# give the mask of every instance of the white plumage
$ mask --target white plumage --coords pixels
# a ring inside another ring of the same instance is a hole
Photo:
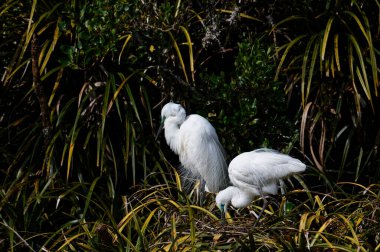
[[[259,219],[267,204],[267,202],[264,195],[271,194],[277,194],[278,188],[278,180],[296,173],[302,172],[306,169],[306,165],[299,160],[273,150],[267,149],[259,149],[257,150],[243,153],[235,157],[230,163],[228,169],[229,176],[232,186],[220,191],[216,198],[216,204],[221,209],[223,218],[230,202],[235,208],[247,207],[255,197],[259,196],[263,197],[264,205],[257,219]]]
[[[193,114],[186,117],[186,113],[183,107],[179,104],[170,102],[163,107],[161,113],[161,117],[165,133],[165,139],[171,150],[177,154],[184,169],[190,173],[191,179],[200,179],[204,180],[207,192],[218,192],[228,186],[228,178],[227,165],[225,159],[224,150],[220,143],[214,127],[206,119],[199,115]]]

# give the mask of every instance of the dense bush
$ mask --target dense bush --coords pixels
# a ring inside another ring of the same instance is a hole
[[[249,151],[255,148],[262,147],[268,147],[276,149],[283,150],[296,139],[292,139],[292,137],[298,138],[296,132],[297,128],[291,123],[297,120],[295,115],[290,116],[287,112],[287,103],[285,93],[279,82],[273,82],[273,76],[275,69],[273,62],[273,49],[265,45],[267,41],[263,39],[256,39],[253,41],[245,40],[238,43],[236,50],[237,52],[232,71],[228,71],[221,69],[220,73],[209,73],[207,68],[202,70],[200,76],[203,86],[199,88],[200,96],[199,101],[194,102],[197,106],[196,110],[204,113],[216,126],[221,136],[225,147],[231,158],[244,151]],[[228,136],[226,139],[222,136]]]
[[[380,132],[379,115],[379,100],[378,62],[379,54],[376,48],[379,44],[378,21],[379,14],[373,12],[379,8],[378,1],[325,1],[324,5],[316,1],[310,1],[309,8],[303,9],[295,9],[293,15],[285,18],[277,24],[274,31],[286,36],[278,47],[280,56],[276,76],[282,71],[287,78],[287,89],[292,90],[299,87],[303,110],[301,130],[301,146],[305,153],[309,153],[316,167],[322,171],[328,170],[338,180],[352,179],[368,183],[376,182],[379,178],[379,156],[377,150],[379,143],[378,137]],[[371,174],[368,178],[365,174]]]
[[[0,5],[1,42],[0,49],[2,72],[0,91],[0,249],[12,251],[22,250],[147,251],[189,249],[251,250],[255,249],[284,250],[333,248],[351,250],[378,249],[378,225],[379,189],[377,185],[366,186],[379,180],[379,138],[377,61],[378,55],[378,1],[283,1],[226,2],[202,1],[113,1],[109,0],[83,1],[30,1],[8,0]],[[296,177],[285,196],[276,198],[280,205],[272,204],[259,226],[255,229],[249,226],[255,207],[234,211],[235,222],[226,227],[219,223],[213,195],[207,195],[205,207],[193,205],[196,193],[184,194],[177,171],[178,161],[162,139],[154,140],[162,105],[171,100],[182,103],[189,113],[198,113],[209,119],[215,127],[230,159],[242,152],[261,147],[271,147],[301,158],[311,167],[303,179]],[[364,185],[334,183],[338,180],[361,181]]]

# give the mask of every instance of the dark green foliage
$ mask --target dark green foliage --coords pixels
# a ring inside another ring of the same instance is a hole
[[[378,182],[378,157],[376,150],[379,144],[378,136],[380,131],[379,117],[378,113],[379,109],[378,52],[379,36],[378,23],[379,13],[375,11],[380,7],[378,1],[327,1],[323,4],[318,5],[318,1],[311,1],[308,10],[301,10],[295,9],[293,15],[283,17],[273,31],[287,34],[278,46],[279,62],[276,77],[282,72],[287,79],[287,90],[292,91],[300,86],[300,93],[303,109],[303,118],[301,126],[301,148],[306,154],[310,155],[315,165],[323,172],[327,169],[329,173],[333,173],[337,180],[353,178],[357,181]],[[375,174],[374,179],[366,178],[357,174]]]
[[[378,224],[379,190],[377,185],[363,186],[356,184],[335,185],[335,179],[357,181],[365,185],[379,180],[379,134],[377,70],[378,54],[378,1],[264,1],[161,1],[141,0],[30,1],[8,0],[2,2],[0,8],[0,64],[2,69],[0,85],[0,251],[29,251],[138,251],[219,250],[236,251],[275,250],[300,251],[307,246],[318,251],[323,249],[378,250]],[[171,100],[182,103],[189,113],[198,113],[208,118],[215,127],[230,159],[242,152],[261,147],[270,147],[301,157],[312,168],[303,179],[297,178],[285,197],[276,197],[258,228],[251,228],[252,212],[260,210],[255,203],[247,209],[232,211],[234,222],[228,226],[219,223],[213,195],[207,194],[205,207],[196,206],[196,191],[184,194],[177,170],[178,158],[169,150],[161,135],[158,142],[154,140],[162,104]]]
[[[273,64],[273,53],[270,47],[264,46],[265,39],[257,39],[254,41],[244,40],[238,44],[237,53],[233,68],[228,72],[224,72],[209,74],[206,68],[200,75],[204,86],[200,88],[202,95],[199,99],[199,107],[198,111],[202,111],[202,104],[206,104],[206,111],[210,120],[216,125],[219,132],[222,136],[229,136],[226,139],[222,138],[225,147],[227,151],[232,157],[244,151],[249,151],[255,148],[262,147],[270,147],[276,149],[282,149],[292,142],[292,137],[296,129],[292,125],[290,121],[296,119],[288,116],[287,111],[287,105],[285,93],[279,82],[274,82],[272,78],[276,68]]]

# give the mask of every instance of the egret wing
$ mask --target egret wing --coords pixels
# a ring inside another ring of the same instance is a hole
[[[199,174],[206,182],[206,186],[210,192],[216,192],[227,187],[228,185],[228,176],[224,150],[219,141],[218,137],[214,128],[206,119],[198,115],[190,115],[181,126],[180,131],[180,146],[181,152],[180,156],[181,162],[184,166],[189,167],[194,174]]]
[[[287,155],[271,151],[253,151],[240,154],[231,161],[229,168],[229,175],[232,183],[237,186],[242,185],[254,187],[261,187],[266,186],[269,184],[277,183],[278,179],[285,177],[297,172],[304,171],[306,167],[302,162]]]

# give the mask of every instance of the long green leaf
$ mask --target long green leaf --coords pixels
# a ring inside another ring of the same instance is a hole
[[[125,41],[119,54],[118,61],[119,65],[121,61],[121,57],[123,53],[125,48],[129,41],[132,37],[132,36],[133,35],[130,34],[126,35],[120,38],[120,40],[125,38]]]
[[[109,101],[110,93],[111,83],[115,81],[113,75],[111,75],[109,80],[106,85],[105,90],[103,97],[102,111],[101,114],[102,119],[101,123],[101,127],[99,128],[98,135],[98,146],[97,151],[98,149],[97,156],[97,164],[98,168],[100,166],[102,171],[103,167],[104,156],[105,150],[101,147],[105,145],[105,138],[104,133],[107,115],[107,107],[109,106],[108,101]]]
[[[101,177],[96,177],[92,183],[90,188],[86,197],[86,200],[82,216],[82,219],[85,219],[86,214],[91,201],[92,195],[95,187],[98,181]]]
[[[369,29],[367,29],[368,44],[370,55],[370,63],[372,70],[372,75],[374,83],[374,86],[375,96],[378,96],[378,92],[379,84],[378,76],[379,72],[377,68],[377,59],[375,50],[376,50],[372,40],[371,30]],[[364,16],[365,22],[367,27],[369,27],[368,20],[366,16]]]
[[[135,75],[135,74],[139,72],[138,70],[129,75],[125,78],[126,77],[122,76],[121,75],[122,81],[117,90],[115,91],[113,96],[108,106],[107,110],[107,114],[109,113],[113,105],[113,104],[117,99],[120,92],[129,79]]]
[[[317,43],[314,44],[314,48],[312,56],[310,63],[308,77],[308,82],[307,87],[305,92],[305,80],[307,68],[308,58],[309,52],[310,54],[310,49],[315,40],[318,36],[319,35],[314,35],[316,36],[312,36],[308,43],[308,44],[305,51],[304,56],[302,68],[301,94],[303,108],[306,104],[307,103],[310,90],[311,82],[312,79],[314,74],[314,68],[316,60],[316,53],[319,47],[319,44]]]
[[[189,33],[185,27],[181,26],[180,27],[180,28],[183,32],[185,35],[187,42],[187,43],[189,50],[189,59],[190,69],[193,83],[195,81],[194,76],[194,65],[193,52],[193,48],[191,38]]]
[[[357,15],[354,13],[350,11],[346,11],[342,12],[352,17],[355,21],[362,33],[366,40],[367,41],[370,54],[370,59],[374,84],[374,90],[376,97],[378,94],[378,89],[379,83],[378,79],[377,62],[375,54],[375,49],[372,40],[371,32],[367,17],[365,15],[362,11],[361,13],[364,20],[365,26],[364,28],[364,26]]]
[[[250,15],[243,13],[238,13],[239,16],[243,18],[245,18],[251,20],[257,21],[263,23],[264,23],[263,21]],[[216,11],[223,13],[232,14],[236,11],[233,10],[219,9],[216,9]]]
[[[173,43],[173,47],[174,47],[178,57],[178,59],[182,68],[183,73],[187,83],[190,81],[188,81],[188,77],[187,75],[185,66],[181,52],[178,46],[177,42],[174,37],[172,33],[169,30],[168,33]]]
[[[25,53],[29,45],[33,35],[41,22],[46,18],[50,16],[62,3],[59,3],[54,6],[47,12],[42,14],[38,20],[38,21],[32,24],[30,28],[29,27],[26,33],[26,39],[21,51],[17,64],[18,66],[23,59]]]
[[[367,98],[371,103],[372,105],[371,96],[371,92],[369,86],[366,70],[365,63],[363,59],[362,51],[356,39],[353,35],[348,35],[349,39],[352,45],[354,46],[356,54],[360,64],[361,69],[362,81],[361,80],[362,87],[367,97]]]
[[[321,60],[324,61],[327,44],[328,38],[329,37],[332,24],[335,18],[333,15],[332,17],[330,17],[326,25],[326,29],[325,27],[322,43],[321,48]]]
[[[303,108],[305,105],[305,82],[306,74],[308,59],[310,53],[310,49],[312,44],[317,36],[315,35],[311,37],[307,44],[303,57],[303,63],[301,68],[302,72],[301,79],[301,92]]]
[[[347,14],[353,18],[354,18],[355,21],[361,31],[363,36],[364,36],[368,43],[370,42],[368,37],[367,34],[367,33],[362,23],[358,17],[357,16],[357,15],[350,11],[344,11],[343,13]]]
[[[337,67],[338,71],[341,71],[340,59],[339,54],[339,34],[335,34],[334,37],[334,48],[335,60]]]
[[[275,81],[279,80],[278,79],[278,76],[282,67],[283,64],[286,58],[288,53],[293,46],[299,41],[307,36],[308,35],[301,35],[294,39],[283,47],[281,48],[285,48],[285,49],[284,53],[283,53],[275,75]],[[279,51],[281,49],[280,47]]]
[[[85,235],[86,234],[85,232],[81,232],[81,233],[76,234],[72,236],[65,240],[65,242],[61,245],[62,246],[58,248],[57,252],[62,250],[65,249],[66,246],[69,246],[70,248],[70,244],[72,246],[71,242],[72,242],[76,239],[80,237]]]
[[[181,8],[180,9],[181,5],[181,0],[177,0],[176,2],[175,9],[174,18],[177,18],[179,11]]]
[[[37,2],[37,0],[33,0],[31,9],[29,19],[27,31],[28,34],[30,32],[32,21],[33,23],[33,17],[35,13]]]
[[[72,158],[76,140],[79,133],[81,129],[77,129],[78,127],[79,121],[82,116],[81,115],[83,107],[87,99],[91,96],[91,92],[89,92],[84,98],[80,105],[79,103],[77,114],[72,128],[70,131],[70,142],[66,144],[65,143],[63,154],[62,152],[61,165],[63,163],[65,155],[67,149],[68,147],[68,151],[67,170],[66,179],[68,180],[70,174],[71,168]]]
[[[8,10],[12,8],[13,7],[18,4],[18,1],[14,1],[12,2],[8,1],[7,4],[0,5],[0,16],[1,16],[8,12]]]
[[[291,16],[287,18],[284,19],[276,24],[271,31],[271,32],[275,31],[273,30],[285,23],[290,21],[299,20],[304,19],[302,20],[307,20],[306,18],[301,16],[297,16],[293,15],[294,16]]]
[[[64,69],[63,67],[58,67],[51,70],[51,71],[47,73],[44,77],[49,74],[49,75],[57,71],[59,71],[56,78],[52,92],[49,98],[48,105],[50,107],[53,100],[55,96],[57,90],[58,90],[61,83],[60,81],[63,75]],[[41,81],[43,81],[43,78],[41,78]]]
[[[352,85],[354,92],[355,103],[356,109],[356,113],[359,114],[360,114],[361,108],[360,100],[361,98],[360,94],[357,89],[355,81],[354,66],[354,58],[353,53],[352,44],[349,44],[348,49],[348,55],[349,69],[352,81]]]
[[[139,113],[136,102],[135,101],[134,95],[133,95],[129,85],[125,85],[125,87],[127,91],[128,97],[133,110],[135,113],[135,115],[140,125],[142,125],[141,119],[140,118]]]
[[[152,129],[154,128],[153,125],[153,120],[151,107],[149,99],[149,96],[147,92],[145,87],[143,86],[140,87],[140,92],[142,92],[142,95],[143,99],[142,99],[145,110],[147,113],[149,121],[149,123]]]
[[[358,158],[356,170],[355,175],[355,181],[356,183],[359,177],[360,169],[362,161],[364,150],[363,152],[363,147],[360,147],[359,155]]]
[[[43,63],[40,68],[40,74],[41,76],[46,67],[52,53],[56,45],[60,35],[59,29],[59,25],[61,18],[59,18],[57,22],[56,27],[54,32],[53,41],[52,41],[49,49],[46,55]]]
[[[312,80],[312,79],[314,75],[314,69],[316,62],[317,56],[320,46],[320,44],[319,43],[315,43],[313,52],[310,64],[308,77],[308,81],[306,93],[304,100],[304,105],[307,101],[309,96]]]
[[[338,180],[339,180],[344,170],[348,154],[348,152],[350,148],[351,144],[351,140],[354,132],[352,129],[347,139],[343,150],[342,157],[340,164],[339,172],[338,176]]]

